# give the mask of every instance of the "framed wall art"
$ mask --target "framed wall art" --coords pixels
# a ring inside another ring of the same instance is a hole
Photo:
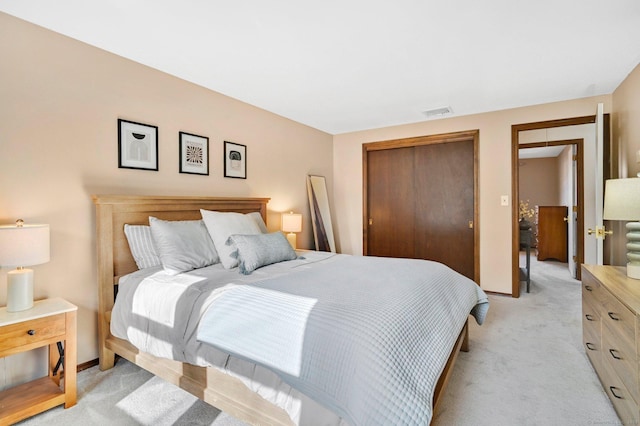
[[[179,172],[182,173],[192,174],[209,175],[209,138],[184,132],[179,132],[179,163]]]
[[[158,171],[158,127],[126,120],[118,119],[118,168],[124,168],[150,170]]]
[[[246,166],[247,162],[246,153],[246,145],[237,144],[232,142],[224,141],[224,177],[237,178],[246,179],[247,175]]]

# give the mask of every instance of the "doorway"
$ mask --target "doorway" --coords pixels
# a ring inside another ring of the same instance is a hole
[[[532,222],[532,249],[538,260],[552,259],[565,263],[568,278],[580,279],[580,265],[584,260],[584,235],[577,230],[584,229],[584,139],[573,139],[538,142],[522,142],[519,146],[519,186],[520,200],[526,208],[521,208],[520,215],[527,214],[536,218]],[[541,265],[537,261],[531,265]],[[534,274],[536,267],[531,267]],[[542,226],[542,230],[537,227]]]
[[[478,153],[479,131],[468,131],[363,144],[363,251],[365,255],[414,258],[433,260],[444,264],[479,283],[479,251],[478,216]]]
[[[518,201],[520,197],[518,184],[519,180],[519,167],[518,152],[519,154],[521,132],[532,130],[553,129],[571,126],[578,126],[596,123],[597,115],[587,116],[512,125],[512,201],[512,234],[515,238],[512,238],[512,297],[518,298],[520,295],[519,260],[519,244],[517,236],[519,235],[518,218]],[[604,114],[603,120],[604,128],[604,158],[601,159],[605,167],[604,176],[609,176],[608,166],[609,164],[610,124],[609,114]],[[585,261],[586,253],[586,242],[583,246],[584,254],[582,261]],[[584,228],[576,230],[578,233],[584,236]],[[585,164],[591,164],[592,159],[585,159]],[[588,195],[585,195],[585,200],[590,199]],[[580,263],[576,267],[580,269]]]

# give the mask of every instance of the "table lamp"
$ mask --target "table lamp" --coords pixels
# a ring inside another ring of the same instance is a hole
[[[610,179],[605,182],[605,191],[603,219],[610,220],[631,221],[626,224],[627,233],[626,236],[628,241],[626,245],[627,251],[627,276],[636,279],[640,279],[640,221],[640,182],[640,178],[624,178],[622,179]]]
[[[296,233],[301,232],[302,228],[302,214],[295,214],[291,212],[287,214],[282,214],[281,228],[283,232],[287,233],[287,239],[293,248],[296,249],[297,239]]]
[[[24,267],[45,263],[50,260],[50,230],[48,224],[32,224],[26,225],[22,220],[18,220],[15,225],[0,225],[0,266],[18,267],[8,272],[7,277],[7,312],[16,312],[30,309],[33,305],[33,270]]]

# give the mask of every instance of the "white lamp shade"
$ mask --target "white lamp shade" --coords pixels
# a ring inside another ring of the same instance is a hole
[[[302,214],[287,213],[289,214],[282,214],[282,223],[281,227],[282,231],[292,233],[301,232],[302,228]]]
[[[607,220],[634,221],[640,220],[640,178],[625,178],[623,179],[610,179],[605,182],[605,190],[603,218]]]
[[[21,267],[41,264],[50,261],[50,229],[48,224],[26,224],[22,226],[9,225],[0,226],[0,266],[6,266]]]

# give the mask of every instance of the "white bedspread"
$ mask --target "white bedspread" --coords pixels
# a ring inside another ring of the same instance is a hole
[[[340,329],[338,342],[327,340],[321,362],[315,366],[324,369],[323,375],[315,376],[321,387],[339,385],[346,391],[339,393],[332,389],[333,400],[314,392],[314,386],[290,378],[299,378],[301,370],[309,367],[294,347],[283,347],[282,340],[304,340],[308,324],[288,325],[287,339],[276,339],[281,332],[269,327],[272,332],[264,332],[264,316],[252,314],[253,321],[243,321],[235,331],[253,338],[244,339],[245,344],[230,349],[234,339],[222,341],[219,332],[242,318],[246,306],[240,308],[238,318],[230,317],[229,303],[237,306],[237,300],[249,301],[234,294],[250,288],[259,293],[275,286],[280,304],[303,313],[313,309],[322,291],[314,291],[309,279],[317,271],[327,279],[326,273],[348,263],[361,263],[382,280],[369,292],[361,270],[351,269],[330,279],[332,291],[358,281],[358,289],[370,310],[365,317],[390,304],[396,291],[389,282],[402,276],[401,282],[405,282],[407,271],[392,272],[391,265],[419,265],[418,270],[408,275],[419,275],[422,267],[432,262],[395,259],[382,260],[381,270],[371,267],[377,259],[312,252],[304,254],[306,258],[277,264],[262,268],[247,277],[234,270],[224,270],[219,264],[170,278],[159,269],[139,271],[122,279],[117,302],[112,314],[112,334],[127,339],[140,349],[158,356],[227,369],[272,401],[285,408],[295,422],[302,424],[340,424],[340,419],[334,414],[322,413],[323,421],[316,415],[302,417],[300,405],[306,396],[282,382],[279,378],[302,389],[355,424],[371,424],[373,418],[383,423],[390,421],[419,424],[430,422],[433,388],[468,314],[475,305],[483,306],[476,317],[481,322],[486,310],[486,295],[472,282],[445,268],[436,267],[440,290],[419,291],[421,297],[443,299],[435,304],[438,315],[429,314],[435,309],[423,308],[421,300],[412,300],[411,290],[405,287],[393,315],[401,312],[403,303],[407,305],[409,322],[399,328],[410,340],[407,347],[393,353],[412,356],[421,355],[419,360],[402,359],[398,367],[391,368],[393,374],[402,378],[392,386],[403,386],[402,379],[411,370],[410,387],[420,386],[419,401],[415,400],[416,390],[383,392],[389,377],[377,378],[381,371],[370,370],[375,377],[356,384],[365,396],[367,401],[350,398],[349,384],[344,384],[341,376],[370,355],[352,360],[352,366],[328,355],[332,350],[349,348],[347,328]],[[210,319],[222,325],[208,335],[203,328],[201,335],[226,351],[218,350],[197,340],[198,327],[208,310]],[[368,331],[360,328],[358,339],[373,332],[373,341],[390,332],[399,332],[397,327],[380,327],[386,319]],[[296,294],[289,292],[295,285],[296,277],[306,278],[306,290]],[[278,376],[241,359],[229,359],[227,351],[276,372]],[[257,371],[267,382],[266,386],[243,376]],[[332,363],[340,367],[338,379],[330,370]],[[398,411],[394,407],[404,405],[407,394],[415,398]],[[385,363],[384,354],[375,354],[378,359],[373,364]],[[276,276],[288,282],[285,293]],[[353,414],[352,406],[360,405],[360,414]],[[424,325],[413,327],[421,317],[425,318]],[[366,414],[375,406],[381,406],[373,415]],[[408,326],[414,330],[407,334],[403,330]],[[347,307],[342,302],[337,310]],[[341,275],[346,281],[337,283]],[[432,323],[437,325],[433,327],[422,327]],[[376,293],[382,297],[374,301]],[[372,346],[367,346],[365,351],[371,351]],[[278,360],[278,352],[284,353]]]

